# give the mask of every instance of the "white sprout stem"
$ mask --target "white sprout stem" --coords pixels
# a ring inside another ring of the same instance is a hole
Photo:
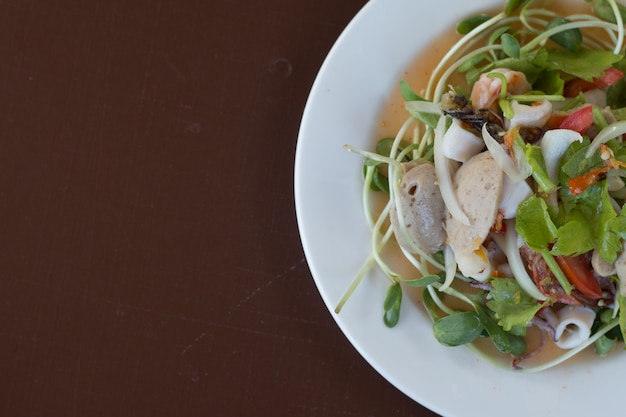
[[[593,344],[597,340],[616,326],[620,324],[617,318],[608,323],[585,341],[576,347],[569,350],[562,355],[552,360],[533,367],[525,368],[521,368],[519,372],[532,373],[539,372],[558,365],[582,351]]]
[[[447,244],[444,249],[445,269],[445,279],[443,285],[439,289],[440,291],[444,291],[448,289],[453,282],[456,274],[457,266],[455,255],[453,250],[449,244]]]
[[[617,29],[618,29],[618,41],[613,52],[617,54],[621,52],[624,38],[624,25],[622,17],[619,9],[617,4],[616,4],[615,0],[608,0],[611,7],[615,16]]]
[[[528,52],[545,42],[552,36],[563,31],[572,29],[589,28],[603,28],[613,30],[619,30],[614,23],[595,21],[588,21],[586,22],[573,22],[560,25],[543,32],[538,36],[530,41],[521,48],[522,53]],[[621,49],[621,41],[618,46],[617,44],[614,49],[614,53],[619,53]]]
[[[421,276],[425,276],[429,274],[429,273],[427,266],[422,262],[424,258],[420,257],[419,260],[414,255],[409,252],[404,248],[400,246],[401,251],[406,259],[416,268],[421,275]]]
[[[441,299],[434,286],[435,285],[428,285],[427,289],[437,307],[445,313],[449,315],[453,314],[456,312],[455,311],[447,306]]]
[[[434,81],[435,81],[439,73],[452,57],[466,44],[473,39],[474,36],[481,33],[501,20],[506,16],[504,12],[502,12],[476,27],[461,39],[445,54],[433,71],[426,90],[426,99],[434,101],[437,96],[433,97],[430,95],[432,91]]]
[[[335,309],[335,313],[339,313],[347,301],[361,282],[365,276],[372,268],[376,263],[376,258],[373,253],[379,253],[390,238],[392,230],[390,227],[378,243],[375,251],[371,253],[363,264],[355,277],[336,306]]]
[[[352,281],[340,300],[337,304],[334,310],[336,314],[340,313],[343,307],[359,285],[363,279],[375,264],[375,260],[371,254],[363,264],[355,277]]]
[[[437,84],[435,91],[435,96],[440,98],[443,93],[445,88],[447,88],[447,81],[454,72],[467,61],[478,55],[479,55],[485,52],[501,50],[503,46],[499,45],[489,45],[477,49],[471,52],[464,55],[463,59],[457,61],[448,68],[442,76]]]
[[[461,292],[451,287],[448,288],[444,290],[441,289],[442,284],[437,283],[430,284],[439,291],[454,297],[466,303],[474,308],[475,306],[474,302],[471,299]]]
[[[371,197],[369,191],[372,181],[374,170],[378,169],[374,166],[368,166],[367,168],[363,186],[362,195],[362,204],[366,221],[369,228],[371,229],[374,227],[374,223],[370,201]]]
[[[374,226],[371,242],[371,251],[374,258],[379,267],[380,267],[388,278],[394,281],[397,274],[390,269],[386,262],[382,259],[381,255],[382,245],[384,245],[390,237],[393,231],[391,227],[388,228],[386,234],[382,235],[380,231],[384,222],[387,218],[389,214],[391,206],[391,201],[389,201],[381,213]],[[383,238],[379,242],[378,238],[381,234]]]

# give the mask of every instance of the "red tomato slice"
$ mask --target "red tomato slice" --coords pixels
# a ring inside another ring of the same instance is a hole
[[[565,84],[563,94],[566,97],[571,98],[576,97],[579,93],[591,90],[597,88],[594,82],[588,81],[578,78],[569,81]]]
[[[562,129],[566,129],[573,130],[581,134],[583,134],[593,123],[593,117],[592,106],[589,105],[582,108],[569,115],[561,124],[560,127]]]
[[[579,93],[588,91],[597,88],[605,88],[613,85],[622,78],[624,77],[624,73],[617,69],[609,66],[605,71],[601,77],[595,78],[591,81],[587,81],[579,78],[572,79],[565,84],[563,95],[566,97],[576,97]]]
[[[582,256],[555,256],[555,259],[565,275],[574,287],[583,294],[593,299],[598,299],[602,298],[602,291],[598,281],[594,275],[586,257]]]
[[[617,69],[610,66],[604,73],[601,77],[594,79],[594,83],[596,87],[601,88],[605,88],[613,85],[622,78],[624,77],[624,73]]]

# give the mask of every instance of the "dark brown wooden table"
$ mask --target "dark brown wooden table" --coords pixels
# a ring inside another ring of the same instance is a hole
[[[271,1],[181,0],[58,0],[0,1],[0,416],[291,416],[435,416],[388,383],[356,352],[335,324],[317,292],[300,246],[293,201],[293,164],[300,118],[314,77],[337,36],[366,1],[362,0]]]

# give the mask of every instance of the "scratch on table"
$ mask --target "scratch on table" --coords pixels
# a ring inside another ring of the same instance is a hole
[[[189,350],[206,336],[206,334],[207,333],[203,332],[199,335],[189,344],[181,351],[180,356],[184,356]]]
[[[305,258],[301,258],[299,261],[293,264],[288,267],[282,272],[276,275],[265,282],[250,292],[230,309],[230,312],[236,311],[244,305],[248,303],[264,290],[271,286],[276,280],[281,279],[286,276],[291,272],[295,270],[305,262]]]

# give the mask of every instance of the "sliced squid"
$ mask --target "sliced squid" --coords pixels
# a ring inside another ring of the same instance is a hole
[[[555,313],[550,309],[545,309],[542,315],[554,329],[554,341],[557,346],[563,349],[571,349],[576,347],[588,339],[591,334],[591,328],[594,322],[596,314],[591,308],[578,306],[566,306]]]
[[[519,103],[517,100],[512,100],[511,104],[514,114],[513,118],[507,121],[507,128],[518,128],[522,127],[531,128],[542,128],[546,124],[552,113],[552,104],[550,101],[544,100],[528,105]]]
[[[465,162],[473,156],[481,152],[485,147],[483,140],[463,127],[461,121],[457,119],[453,119],[451,126],[448,129],[443,137],[442,148],[443,154],[448,158],[460,162]]]

